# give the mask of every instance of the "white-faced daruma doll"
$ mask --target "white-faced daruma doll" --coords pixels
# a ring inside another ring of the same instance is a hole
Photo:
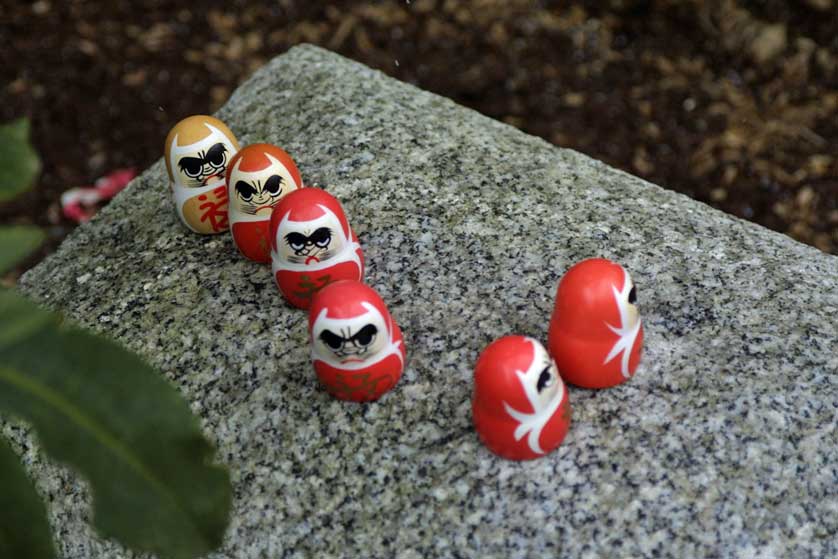
[[[278,288],[291,305],[308,310],[314,294],[327,285],[340,280],[362,281],[364,271],[363,251],[339,201],[329,193],[318,188],[306,187],[291,192],[282,198],[274,208],[271,216],[270,233],[272,269]]]
[[[206,234],[222,233],[228,229],[228,198],[225,176],[228,163],[240,148],[234,135],[224,123],[214,117],[203,115],[196,115],[187,118],[176,124],[168,134],[165,144],[165,159],[171,183],[176,211],[185,225],[197,233]]]

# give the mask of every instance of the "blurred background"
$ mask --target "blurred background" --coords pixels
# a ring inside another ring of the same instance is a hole
[[[0,1],[0,123],[24,116],[32,121],[32,139],[43,161],[43,171],[33,191],[0,207],[0,222],[40,225],[50,236],[42,251],[2,281],[7,284],[57,246],[77,223],[62,213],[60,194],[123,168],[144,169],[162,155],[163,141],[171,125],[189,114],[215,112],[244,79],[271,58],[304,41],[320,45],[439,94],[561,146],[576,149],[629,172],[838,255],[838,0],[661,0],[545,1],[523,0],[424,0],[368,2],[303,0],[211,2],[109,0],[105,2],[41,0],[33,2]]]

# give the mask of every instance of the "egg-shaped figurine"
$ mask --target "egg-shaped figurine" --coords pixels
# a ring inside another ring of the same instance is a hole
[[[274,209],[271,217],[270,232],[272,268],[278,288],[292,305],[306,309],[310,307],[313,295],[327,285],[338,280],[363,280],[364,262],[362,251],[356,235],[351,229],[341,205],[335,197],[321,189],[306,187],[294,191],[285,196]]]
[[[635,372],[640,361],[643,336],[643,330],[636,302],[636,289],[629,274],[622,266],[606,259],[596,258],[582,261],[571,267],[559,282],[554,310],[550,323],[548,347],[558,366],[562,378],[568,383],[585,388],[605,388],[617,385],[629,379]]]
[[[514,460],[528,460],[540,457],[560,446],[569,428],[571,409],[567,391],[554,362],[540,342],[530,337],[511,335],[496,340],[484,349],[475,366],[472,414],[475,427],[479,437],[490,450],[501,457]]]
[[[357,281],[341,280],[328,285],[316,293],[309,311],[309,329],[313,365],[319,380],[330,394],[340,399],[362,402],[378,399],[398,382],[404,368],[406,352],[401,331],[380,296],[370,287]]]
[[[220,233],[228,229],[228,196],[225,177],[228,163],[238,150],[238,143],[234,135],[224,123],[212,116],[196,115],[187,118],[176,124],[168,134],[165,144],[165,159],[171,183],[176,211],[185,225],[193,231],[203,234]]]
[[[230,228],[234,242],[242,255],[251,260],[264,263],[271,262],[269,235],[271,212],[285,194],[303,187],[300,173],[292,158],[283,150],[270,144],[252,144],[244,147],[233,157],[228,166],[226,180],[228,187]]]

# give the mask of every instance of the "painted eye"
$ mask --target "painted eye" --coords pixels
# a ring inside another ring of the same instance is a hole
[[[291,248],[296,251],[300,250],[304,248],[307,242],[308,238],[304,235],[300,233],[290,233],[285,237],[286,241]]]
[[[319,337],[328,347],[334,350],[338,350],[342,347],[344,343],[344,339],[340,336],[339,336],[328,330],[323,330]]]
[[[237,181],[235,186],[235,190],[242,200],[246,201],[250,201],[256,193],[255,187],[244,181]]]
[[[179,160],[178,165],[179,167],[188,177],[193,178],[200,176],[203,168],[203,162],[200,158],[192,157],[184,157]]]
[[[367,346],[371,344],[374,340],[377,333],[377,327],[371,324],[368,324],[361,329],[353,338],[359,345],[363,346]]]
[[[309,238],[309,240],[314,243],[317,247],[321,248],[325,248],[329,246],[331,239],[331,231],[327,228],[318,228]]]
[[[548,366],[543,369],[540,374],[537,384],[537,391],[540,392],[542,391],[553,383],[553,377],[550,371],[550,367]]]
[[[635,304],[637,300],[636,288],[637,287],[633,286],[629,293],[628,298],[629,305],[630,304]]]
[[[276,196],[281,191],[282,187],[282,178],[278,175],[273,175],[267,179],[264,186],[264,190],[268,192],[272,196]]]
[[[205,161],[215,168],[218,169],[224,167],[226,163],[226,154],[227,148],[221,143],[216,143],[208,150]]]

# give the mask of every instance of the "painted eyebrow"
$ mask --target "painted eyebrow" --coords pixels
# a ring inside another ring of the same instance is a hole
[[[206,153],[206,157],[212,154],[215,154],[219,152],[223,153],[227,151],[227,147],[223,143],[219,142],[210,147],[210,148]]]
[[[269,177],[263,181],[258,180],[259,186],[260,191],[264,191],[267,186],[268,182],[275,177],[278,179],[278,183],[281,188],[285,181],[280,175],[274,174]]]
[[[379,330],[374,324],[370,323],[368,323],[357,331],[354,335],[352,335],[350,339],[353,339],[358,337],[362,332],[366,331],[371,328],[375,330],[374,335],[378,335],[377,334]]]
[[[327,227],[321,227],[317,229],[308,237],[310,238],[314,236],[315,235],[322,235],[329,234],[330,236],[334,234],[331,228]],[[325,233],[322,231],[325,230]]]
[[[185,165],[184,161],[191,160],[197,160],[201,161],[201,158],[195,157],[183,157],[178,160],[178,167],[182,170],[185,166]]]
[[[322,330],[318,336],[318,338],[322,339],[326,337],[334,336],[335,338],[339,338],[344,341],[348,341],[350,338],[344,338],[342,328],[340,334],[333,332],[327,328]]]
[[[256,191],[256,189],[254,185],[243,180],[238,180],[240,181],[237,181],[234,188],[238,191],[239,191],[239,185],[243,183],[245,186],[249,187],[255,191]]]

